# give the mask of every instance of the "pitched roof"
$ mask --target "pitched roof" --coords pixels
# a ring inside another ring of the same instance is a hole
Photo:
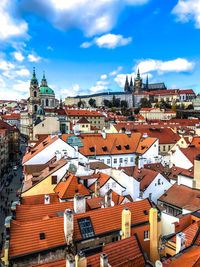
[[[78,123],[85,123],[89,124],[90,122],[84,117],[83,117],[76,122]]]
[[[40,194],[38,195],[26,196],[22,196],[21,199],[21,204],[24,205],[39,205],[44,203],[45,194]],[[57,194],[55,193],[52,193],[48,194],[50,197],[50,203],[59,203],[59,198]]]
[[[25,153],[25,154],[22,161],[23,164],[29,160],[40,152],[45,148],[52,144],[53,143],[60,137],[56,136],[53,136],[51,135],[49,136],[36,146],[34,148],[30,149],[30,151]]]
[[[60,199],[74,198],[74,195],[78,194],[82,196],[86,196],[90,195],[90,193],[86,187],[81,183],[78,183],[78,178],[72,174],[68,174],[62,181],[58,183],[54,190],[58,195]]]
[[[92,117],[90,116],[95,117],[93,116],[98,117],[104,117],[104,115],[96,111],[92,110],[93,111],[88,110],[74,109],[65,109],[67,115],[70,116],[77,116]]]
[[[16,220],[11,220],[10,236],[9,259],[14,257],[39,251],[52,248],[58,246],[66,246],[66,242],[64,236],[63,225],[64,217],[56,217],[50,218],[47,216],[41,220],[37,220],[26,222],[20,222]],[[98,209],[79,214],[74,214],[74,240],[79,240],[83,239],[80,230],[78,222],[78,218],[90,217],[94,232],[95,235],[97,235],[108,232],[114,230],[119,231],[121,228],[121,214],[124,207],[128,207],[131,212],[131,224],[134,225],[141,223],[149,223],[149,213],[144,213],[144,209],[145,210],[149,211],[151,207],[150,203],[147,199],[139,201],[132,202],[103,209]],[[44,233],[46,239],[40,240],[40,233]]]
[[[187,157],[192,164],[194,164],[194,161],[197,155],[200,154],[200,147],[192,147],[190,146],[186,148],[180,148],[181,152]]]
[[[196,189],[193,189],[183,185],[178,185],[175,183],[172,187],[167,190],[159,199],[159,200],[184,209],[192,211],[197,211],[195,210],[199,209],[200,203],[200,198],[197,196],[200,196],[200,190]]]
[[[90,169],[94,170],[99,169],[99,170],[106,169],[110,168],[110,166],[106,165],[107,164],[100,162],[102,161],[93,161],[95,162],[90,162]]]

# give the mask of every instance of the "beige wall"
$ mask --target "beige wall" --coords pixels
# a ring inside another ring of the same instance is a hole
[[[35,126],[33,128],[33,140],[36,140],[36,135],[39,134],[52,134],[60,132],[60,125],[59,121],[57,117],[46,117],[44,120]]]

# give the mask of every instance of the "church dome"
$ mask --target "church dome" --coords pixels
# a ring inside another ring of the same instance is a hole
[[[54,95],[55,94],[53,90],[52,88],[51,90],[51,88],[47,86],[48,87],[42,87],[44,86],[40,87],[40,94],[49,94]]]

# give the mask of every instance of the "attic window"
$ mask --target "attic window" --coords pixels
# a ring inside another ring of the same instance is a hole
[[[89,147],[90,151],[93,152],[95,151],[95,148],[93,147]]]
[[[200,195],[197,195],[197,198],[200,198]]]
[[[148,215],[148,211],[146,210],[144,210],[144,214],[147,215]]]
[[[105,146],[101,148],[104,150],[102,151],[107,151],[107,147]]]
[[[128,144],[124,146],[126,150],[129,150],[130,148],[130,146]]]
[[[121,145],[117,145],[116,148],[119,150],[121,150]]]
[[[141,150],[145,149],[147,147],[145,146],[141,146]]]
[[[31,152],[31,156],[34,152],[35,154],[35,150],[32,150]]]
[[[84,217],[86,218],[81,218],[77,219],[78,221],[79,226],[82,237],[82,238],[86,239],[84,238],[89,238],[94,236],[94,232],[90,217]]]
[[[42,144],[43,144],[43,146],[47,145],[47,142],[44,141]]]
[[[78,193],[80,191],[77,189],[76,188],[75,193]]]
[[[40,236],[40,240],[44,240],[45,238],[45,233],[41,233],[39,234]]]
[[[165,198],[167,195],[167,193],[164,193]]]

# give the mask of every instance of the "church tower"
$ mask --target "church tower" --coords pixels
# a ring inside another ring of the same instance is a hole
[[[126,92],[130,91],[129,81],[128,80],[128,76],[127,74],[125,82],[124,91]]]
[[[30,94],[29,103],[29,107],[28,111],[33,118],[35,117],[39,108],[40,104],[39,87],[35,72],[35,68],[33,68],[33,75],[30,84]]]
[[[139,93],[142,92],[142,80],[140,76],[139,67],[138,69],[137,76],[134,80],[134,89],[135,93]]]

